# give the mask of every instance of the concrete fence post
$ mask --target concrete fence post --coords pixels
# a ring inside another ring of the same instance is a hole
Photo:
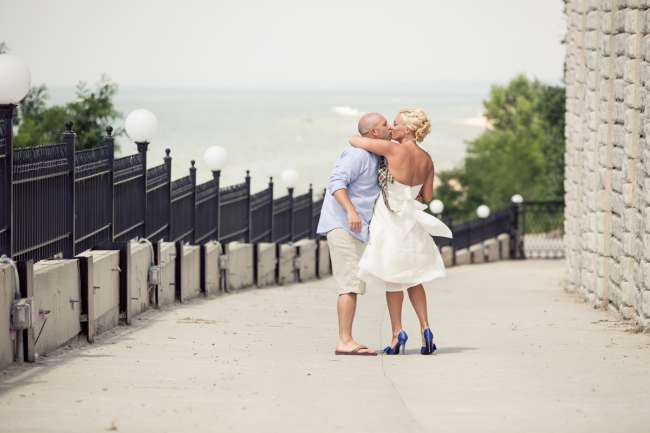
[[[89,343],[93,343],[96,332],[96,320],[94,308],[93,256],[80,256],[76,258],[79,262],[79,269],[81,296],[82,329],[84,329]]]
[[[34,298],[34,262],[31,260],[17,262],[17,266],[20,284],[20,291],[23,298]],[[17,354],[19,359],[29,362],[34,362],[36,358],[35,355],[35,340],[33,327],[16,333],[16,338],[23,338],[23,346],[24,353],[20,354]]]

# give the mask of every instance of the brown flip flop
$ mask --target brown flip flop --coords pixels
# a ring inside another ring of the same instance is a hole
[[[335,355],[341,355],[362,356],[377,356],[377,353],[369,352],[360,352],[360,350],[364,349],[368,349],[368,347],[360,345],[354,349],[350,351],[341,351],[337,350],[335,351]]]

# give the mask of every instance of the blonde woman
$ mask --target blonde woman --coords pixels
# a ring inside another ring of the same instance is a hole
[[[436,349],[428,321],[426,296],[423,285],[445,275],[445,267],[438,249],[431,236],[452,237],[450,229],[438,219],[424,212],[426,205],[419,201],[431,201],[433,193],[434,167],[430,155],[418,145],[432,129],[425,113],[419,109],[404,109],[399,112],[392,126],[392,141],[356,136],[349,139],[351,146],[365,149],[383,157],[378,173],[380,186],[383,197],[377,200],[369,228],[369,241],[359,263],[359,277],[364,281],[378,280],[385,285],[392,330],[392,342],[383,351],[387,354],[404,354],[408,336],[402,328],[402,307],[404,290],[408,290],[410,300],[419,320],[422,339],[421,354],[427,355],[433,353]]]

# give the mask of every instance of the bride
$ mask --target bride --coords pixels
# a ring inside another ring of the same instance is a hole
[[[383,351],[388,354],[404,354],[408,336],[402,327],[402,309],[404,290],[408,290],[409,298],[419,320],[422,339],[421,354],[432,354],[436,349],[428,321],[426,294],[423,285],[445,275],[445,267],[438,249],[431,236],[452,237],[450,229],[438,219],[422,211],[427,207],[421,201],[429,202],[433,195],[434,166],[429,154],[418,145],[431,130],[431,125],[425,113],[419,109],[404,109],[399,112],[392,127],[392,141],[355,136],[349,139],[350,144],[367,150],[383,157],[379,167],[378,177],[383,199],[377,199],[369,229],[369,241],[359,264],[359,277],[368,282],[379,280],[386,288],[386,297],[392,328],[392,342]]]

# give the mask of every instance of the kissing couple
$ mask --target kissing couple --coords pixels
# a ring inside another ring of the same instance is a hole
[[[326,236],[331,258],[333,275],[338,287],[337,305],[339,332],[335,353],[339,355],[377,356],[375,351],[355,341],[352,336],[352,328],[358,295],[364,295],[367,283],[374,282],[385,288],[392,330],[392,340],[384,350],[385,354],[404,354],[408,336],[402,326],[402,307],[405,289],[418,318],[422,342],[420,353],[424,355],[432,354],[436,349],[428,320],[426,293],[423,285],[445,275],[444,263],[432,236],[452,237],[451,231],[443,222],[424,211],[433,196],[434,166],[430,155],[418,145],[431,131],[430,121],[421,109],[402,109],[391,125],[380,113],[369,113],[362,116],[358,123],[359,136],[350,137],[350,146],[339,157],[330,175],[317,229],[318,234]]]

